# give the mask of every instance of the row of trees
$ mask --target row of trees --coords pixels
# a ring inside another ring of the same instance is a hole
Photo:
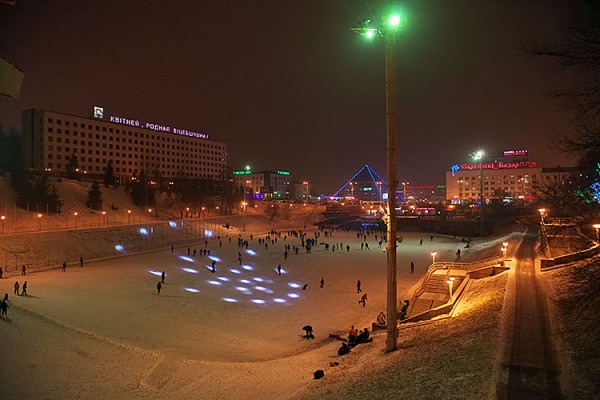
[[[56,187],[45,174],[38,175],[27,172],[25,166],[22,150],[22,137],[14,130],[9,133],[4,132],[0,128],[0,171],[10,173],[11,178],[10,182],[15,191],[16,195],[15,201],[18,207],[26,209],[35,206],[38,208],[44,205],[49,211],[59,213],[62,206],[62,202],[59,197]]]

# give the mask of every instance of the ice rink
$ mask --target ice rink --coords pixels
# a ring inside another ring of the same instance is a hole
[[[237,237],[209,241],[210,257],[192,253],[204,249],[204,241],[191,248],[189,257],[187,247],[119,258],[73,267],[29,274],[0,281],[0,293],[10,293],[8,319],[0,320],[0,397],[4,399],[89,398],[291,398],[306,385],[313,371],[328,364],[340,344],[328,338],[329,333],[345,335],[350,326],[367,327],[386,306],[386,255],[373,234],[367,237],[370,250],[361,249],[361,239],[353,232],[334,231],[332,237],[321,237],[309,255],[301,248],[297,256],[292,250],[285,260],[284,245],[300,246],[300,239],[281,233],[275,244],[268,242],[268,249],[257,242],[267,234],[242,235],[249,243],[248,250],[238,247]],[[454,261],[457,247],[463,249],[463,259],[468,259],[470,249],[464,249],[459,238],[426,235],[421,233],[402,233],[403,240],[398,246],[398,301],[411,298],[414,288],[432,262],[431,251],[437,251],[436,261]],[[14,281],[28,281],[28,296],[12,296]],[[361,280],[363,292],[369,294],[366,308],[358,304],[357,279]],[[315,329],[316,340],[302,340],[302,328],[307,323]],[[156,289],[162,270],[167,273],[160,296]],[[415,262],[415,273],[410,273],[410,261]],[[212,260],[216,262],[216,273],[211,271]],[[282,265],[282,275],[277,274],[277,265]],[[318,286],[322,277],[325,283],[323,289]],[[343,247],[332,252],[333,244]]]

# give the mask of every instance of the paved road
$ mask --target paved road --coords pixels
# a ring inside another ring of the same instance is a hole
[[[553,344],[550,336],[549,315],[546,294],[540,284],[535,266],[537,233],[535,229],[529,228],[524,234],[523,241],[516,251],[516,266],[513,278],[514,290],[511,304],[508,309],[507,324],[507,338],[503,366],[503,381],[499,383],[497,390],[497,399],[563,399],[557,377],[558,371]]]

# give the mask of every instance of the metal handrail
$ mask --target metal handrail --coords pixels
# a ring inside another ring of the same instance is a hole
[[[416,290],[413,298],[420,296],[424,292],[426,287],[429,282],[430,276],[437,270],[442,269],[446,270],[455,269],[460,269],[468,271],[472,271],[477,269],[486,267],[491,265],[498,264],[502,257],[493,257],[470,263],[446,262],[438,262],[434,263],[429,267],[427,271],[426,276],[420,288]]]

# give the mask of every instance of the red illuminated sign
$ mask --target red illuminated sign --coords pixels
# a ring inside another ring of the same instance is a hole
[[[505,150],[503,153],[504,157],[522,156],[526,156],[528,155],[528,151],[526,150]]]
[[[479,170],[480,168],[485,169],[490,169],[494,170],[503,169],[531,168],[536,168],[536,162],[528,161],[522,161],[520,162],[500,162],[486,163],[480,164],[468,164],[464,163],[460,165],[460,170]]]

